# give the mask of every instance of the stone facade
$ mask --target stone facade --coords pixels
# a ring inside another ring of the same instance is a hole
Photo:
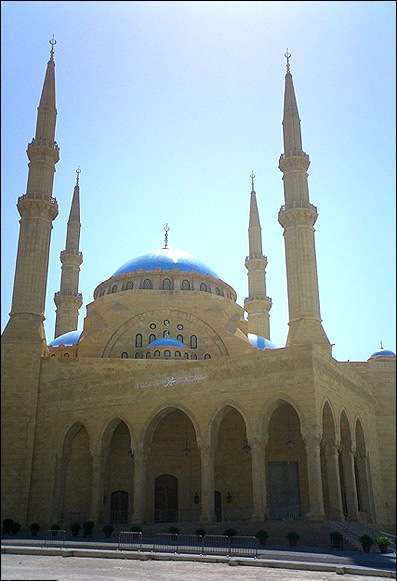
[[[27,150],[30,161],[27,193],[18,200],[21,222],[12,309],[2,340],[2,446],[2,516],[27,524],[37,521],[44,527],[56,522],[65,526],[89,520],[120,525],[160,522],[260,522],[265,519],[358,520],[393,529],[395,512],[395,357],[387,351],[365,362],[336,362],[321,321],[313,227],[318,211],[310,202],[307,182],[308,156],[302,149],[299,117],[289,65],[286,76],[284,112],[284,152],[280,159],[286,201],[279,214],[285,240],[290,322],[287,346],[276,349],[270,342],[269,313],[272,301],[266,294],[265,271],[268,259],[263,255],[259,215],[253,183],[250,206],[248,271],[249,293],[244,308],[238,305],[235,291],[217,276],[191,262],[191,269],[144,263],[114,275],[98,285],[87,311],[82,334],[69,342],[64,334],[76,330],[81,297],[78,291],[80,214],[76,183],[69,220],[66,248],[62,255],[61,289],[56,295],[58,341],[47,344],[43,326],[51,226],[58,209],[52,194],[53,170],[59,156],[55,138],[55,63],[51,54],[41,98],[35,139]],[[163,248],[163,259],[172,251]]]

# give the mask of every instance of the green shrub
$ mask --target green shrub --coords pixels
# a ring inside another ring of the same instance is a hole
[[[195,534],[199,536],[205,536],[206,534],[206,530],[202,528],[198,528],[197,530],[196,528]]]
[[[95,525],[96,524],[92,521],[87,521],[83,523],[83,525],[84,537],[91,536],[92,536],[92,532]]]
[[[16,535],[19,531],[21,529],[21,525],[17,522],[13,521],[11,528],[11,533],[14,535]]]
[[[370,536],[366,534],[358,538],[362,546],[364,552],[369,552],[371,547],[374,543],[374,540]]]
[[[137,525],[135,525],[130,528],[130,532],[144,533],[143,532],[143,531],[141,527]]]
[[[59,525],[57,524],[52,524],[49,530],[54,530],[52,531],[61,530]]]
[[[386,553],[390,544],[390,540],[388,537],[384,536],[380,536],[375,539],[375,543],[377,544],[379,548],[382,553]]]
[[[291,547],[296,546],[300,536],[297,532],[293,531],[290,531],[287,535],[288,541],[289,539],[289,544]]]
[[[331,546],[332,548],[343,549],[343,535],[337,531],[334,531],[330,533],[330,538]]]
[[[233,541],[233,537],[237,535],[237,531],[234,529],[231,528],[224,531],[223,534],[224,535],[228,537],[231,544]]]
[[[262,546],[264,546],[269,535],[266,530],[259,530],[255,535],[255,536],[259,541]]]
[[[110,538],[114,530],[114,527],[111,525],[106,525],[103,527],[103,531],[104,533],[106,538]]]
[[[39,524],[35,522],[36,523],[32,523],[29,528],[31,528],[30,529],[32,536],[37,536],[38,533],[40,529],[40,525]]]
[[[72,533],[73,536],[78,536],[78,534],[81,528],[81,525],[78,523],[73,523],[70,527],[70,529]]]
[[[12,526],[14,522],[13,519],[4,519],[3,522],[3,534],[11,534],[12,532]]]
[[[176,535],[180,533],[180,529],[179,529],[176,527],[171,526],[170,528],[169,526],[168,533]]]

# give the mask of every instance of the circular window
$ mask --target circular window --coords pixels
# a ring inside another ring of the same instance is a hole
[[[156,324],[154,323],[152,323],[149,325],[150,329],[155,329],[156,328]]]
[[[177,327],[178,330],[183,330],[183,325],[182,324],[178,324]]]
[[[168,320],[164,320],[163,322],[165,326],[169,326],[170,325],[170,321]]]

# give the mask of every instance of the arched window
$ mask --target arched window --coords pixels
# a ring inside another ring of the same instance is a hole
[[[137,334],[135,338],[135,347],[142,347],[142,334]]]
[[[117,292],[118,287],[116,284],[112,286],[111,289],[111,293],[113,293]]]
[[[175,351],[175,356],[176,358],[180,358],[181,356],[181,352],[179,351]]]
[[[170,279],[167,278],[163,280],[162,284],[162,288],[165,290],[170,290],[172,288],[172,284]]]
[[[135,358],[137,359],[141,358],[142,360],[143,356],[143,353],[141,352],[136,352],[135,354]]]
[[[133,289],[133,281],[128,281],[126,285],[126,289],[128,290]]]
[[[152,281],[149,279],[145,279],[143,282],[143,288],[146,289],[152,289]]]
[[[184,358],[187,359],[189,359],[189,355],[186,351],[184,354]]]
[[[158,350],[157,349],[154,353],[154,357],[156,358],[160,357],[160,351]]]
[[[193,335],[190,338],[190,347],[193,349],[197,349],[197,336]]]
[[[149,344],[156,340],[156,335],[154,334],[150,334],[149,337]]]
[[[185,280],[182,281],[181,286],[182,290],[190,290],[191,287],[190,282],[190,281],[185,279]]]
[[[211,355],[208,353],[207,352],[204,356],[204,359],[211,359]]]
[[[177,334],[177,340],[183,343],[183,335],[179,334],[178,336]]]
[[[67,353],[64,353],[64,357],[69,357],[70,356],[69,353],[65,352]]]
[[[197,360],[197,354],[193,353],[191,357],[193,361],[194,360]]]
[[[149,352],[146,353],[146,357],[147,359],[151,358],[151,353]]]
[[[106,290],[104,287],[102,290],[101,288],[100,295],[98,296],[103,296],[105,294]]]
[[[207,292],[208,292],[208,288],[206,284],[202,282],[200,285],[200,291]]]
[[[126,352],[122,352],[121,354],[121,358],[128,358],[128,353]]]
[[[215,289],[215,294],[220,296],[221,295],[221,291],[217,286]]]
[[[171,356],[171,352],[169,350],[165,350],[164,353],[164,357],[166,358],[170,358]]]

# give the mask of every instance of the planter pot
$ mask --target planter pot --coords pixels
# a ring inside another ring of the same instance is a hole
[[[367,553],[371,552],[370,551],[371,546],[369,545],[363,545],[362,547],[364,552]]]
[[[384,544],[386,545],[378,545],[380,550],[380,552],[384,554],[388,552],[388,549],[389,545],[387,544],[388,545]]]
[[[289,546],[292,547],[296,547],[297,545],[297,541],[295,540],[290,540],[289,542]]]

